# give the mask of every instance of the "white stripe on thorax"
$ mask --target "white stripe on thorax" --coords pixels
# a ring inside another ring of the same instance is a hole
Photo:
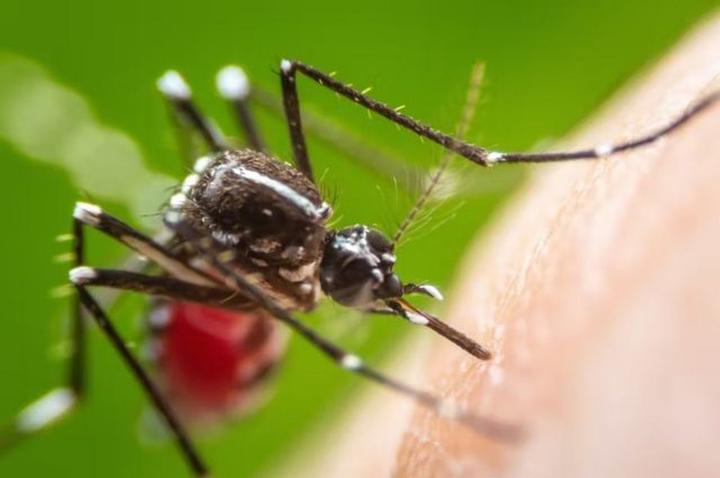
[[[304,212],[308,216],[317,219],[321,217],[326,207],[325,205],[317,206],[304,196],[285,184],[256,171],[242,167],[235,167],[231,170],[239,176],[247,180],[266,187],[272,190],[276,193],[294,204]]]

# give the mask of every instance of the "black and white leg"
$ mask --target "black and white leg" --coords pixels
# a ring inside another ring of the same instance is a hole
[[[52,390],[26,407],[17,416],[13,422],[0,427],[0,453],[23,439],[47,428],[69,415],[82,401],[87,386],[86,363],[86,323],[79,297],[76,293],[71,299],[69,354],[67,362],[67,376],[65,385]],[[72,227],[74,270],[77,277],[83,276],[85,250],[84,245],[83,222],[73,217]],[[123,267],[132,269],[124,274],[132,274],[145,268],[146,264],[131,258],[123,261]],[[91,213],[77,213],[84,208],[94,212],[97,207],[81,204],[75,212],[88,219]],[[149,251],[150,247],[140,239],[128,237],[131,242],[135,241],[142,250]],[[124,230],[121,227],[104,224],[106,228],[117,233]],[[112,303],[115,297],[115,293],[105,297],[104,303]],[[162,242],[167,238],[161,234],[157,238]],[[102,216],[98,220],[103,223]]]
[[[234,115],[239,127],[245,136],[249,147],[256,151],[265,152],[266,149],[250,107],[249,97],[251,92],[251,85],[248,77],[241,67],[234,65],[228,65],[219,71],[216,78],[216,85],[221,96],[229,102],[232,108]]]
[[[100,306],[90,294],[83,285],[76,285],[77,293],[81,304],[89,313],[128,367],[135,378],[169,428],[194,475],[200,477],[208,477],[208,470],[187,432],[148,375],[144,370],[137,359],[128,348],[108,317]],[[75,277],[76,283],[82,283],[83,278]],[[79,270],[75,269],[76,275]]]
[[[321,336],[305,324],[268,301],[267,309],[275,317],[293,329],[344,369],[351,371],[413,399],[434,410],[445,418],[457,421],[469,426],[477,432],[502,441],[515,441],[521,437],[522,430],[517,426],[470,413],[450,402],[387,377],[366,366],[360,358],[343,350]],[[150,276],[122,271],[82,267],[75,270],[76,281],[86,286],[95,286],[115,288],[160,296],[164,298],[205,303],[233,310],[244,310],[257,304],[257,298],[263,293],[255,289],[255,298],[251,299],[251,293],[238,293],[239,287],[232,289],[199,286],[171,278]],[[222,272],[228,274],[228,279],[239,284],[242,279],[229,269]],[[222,262],[216,262],[216,268],[226,268]],[[210,263],[215,260],[209,257]]]
[[[396,182],[406,191],[415,194],[422,186],[427,174],[426,170],[416,166],[382,148],[376,147],[368,143],[367,139],[341,126],[338,122],[306,109],[301,112],[303,132],[343,155],[347,156],[380,177],[388,178]],[[250,96],[250,102],[278,117],[285,119],[285,113],[282,99],[259,87],[253,86]]]
[[[206,272],[187,263],[163,245],[102,210],[99,206],[81,202],[77,202],[73,213],[76,220],[99,231],[120,242],[158,265],[173,276],[195,284],[210,286],[217,285],[217,281]]]
[[[289,131],[293,155],[296,167],[311,180],[314,182],[312,167],[308,155],[306,142],[303,130],[296,84],[296,78],[294,64],[284,59],[281,64],[281,69],[280,74],[284,108]]]
[[[4,448],[11,446],[21,439],[44,429],[68,415],[76,406],[83,395],[85,387],[85,331],[82,309],[87,311],[122,358],[169,427],[194,474],[199,477],[207,476],[207,469],[183,427],[139,363],[127,347],[98,302],[85,290],[85,284],[95,275],[92,269],[84,265],[84,239],[83,226],[88,225],[106,233],[154,260],[164,267],[179,272],[196,283],[213,284],[210,280],[191,266],[182,265],[161,245],[102,212],[97,206],[79,203],[75,210],[73,225],[76,266],[70,273],[70,279],[76,289],[76,296],[73,301],[72,351],[69,363],[69,376],[67,385],[50,392],[21,411],[13,423],[6,427],[0,437],[0,445]]]
[[[482,166],[488,166],[499,163],[522,163],[593,159],[603,158],[650,144],[678,129],[713,104],[720,101],[720,91],[710,94],[692,105],[681,115],[662,127],[643,136],[619,143],[610,143],[592,148],[565,152],[515,153],[495,151],[468,143],[430,127],[384,104],[316,69],[298,61],[282,60],[280,68],[287,115],[296,158],[298,165],[307,164],[307,153],[299,121],[298,102],[295,80],[298,72],[333,91],[405,128],[442,146]]]
[[[105,269],[82,266],[74,269],[71,276],[73,281],[76,285],[91,286],[98,286],[120,290],[125,290],[170,299],[179,299],[185,301],[207,304],[239,311],[256,309],[256,305],[252,300],[236,291],[218,286],[203,286],[166,276],[156,276],[116,269]]]
[[[121,357],[169,428],[189,466],[196,476],[203,477],[208,475],[207,468],[192,442],[189,435],[181,423],[141,365],[128,348],[102,308],[86,289],[86,282],[94,276],[93,269],[83,265],[79,265],[70,271],[70,280],[75,286],[80,303],[84,309],[88,311],[100,329]],[[74,213],[74,218],[77,224],[76,233],[80,238],[78,242],[82,243],[82,226],[90,226],[116,239],[152,260],[169,272],[185,277],[194,284],[214,284],[207,275],[190,265],[185,265],[163,246],[148,237],[102,211],[99,207],[84,203],[77,203]]]
[[[210,151],[220,151],[228,149],[229,145],[219,130],[208,117],[204,115],[193,101],[191,89],[182,76],[177,71],[169,70],[158,79],[157,86],[170,105],[173,114],[181,123],[200,135]]]
[[[67,378],[64,385],[54,389],[44,395],[24,408],[11,423],[4,425],[0,430],[0,452],[18,443],[23,439],[39,432],[62,420],[76,408],[84,396],[86,385],[86,332],[82,309],[79,297],[73,295],[71,307],[70,352],[68,360]],[[84,244],[81,224],[77,220],[73,220],[74,245],[73,250],[74,260],[76,267],[82,264],[84,256]]]

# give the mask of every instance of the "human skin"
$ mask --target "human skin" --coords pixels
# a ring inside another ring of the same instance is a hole
[[[488,346],[496,356],[483,364],[442,341],[433,341],[426,355],[426,387],[476,412],[523,425],[527,438],[520,444],[508,445],[480,436],[417,406],[398,447],[391,469],[396,477],[500,476],[529,478],[554,477],[719,476],[720,455],[715,448],[720,439],[720,105],[716,104],[681,130],[652,146],[605,160],[534,166],[530,180],[488,234],[484,234],[464,261],[444,316],[446,320]],[[595,117],[584,130],[560,146],[564,149],[604,144],[637,136],[665,123],[713,88],[712,79],[720,73],[720,16],[698,28],[652,70]]]
[[[345,418],[316,443],[303,450],[280,475],[420,478],[435,477],[699,477],[720,476],[720,454],[714,450],[720,439],[720,290],[720,104],[716,104],[676,133],[650,147],[600,161],[536,165],[531,170],[531,178],[490,229],[481,234],[463,262],[442,317],[487,346],[496,354],[490,362],[480,362],[447,343],[419,330],[398,359],[383,370],[479,413],[524,426],[527,439],[512,446],[485,438],[385,390],[371,388]],[[694,101],[720,86],[720,42],[720,16],[696,29],[651,70],[633,83],[560,148],[591,147],[644,134],[674,118]]]

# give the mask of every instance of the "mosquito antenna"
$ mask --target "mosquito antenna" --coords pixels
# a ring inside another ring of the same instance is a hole
[[[440,183],[440,180],[447,169],[452,158],[457,153],[447,150],[443,156],[438,167],[432,175],[425,189],[420,195],[405,219],[399,227],[392,240],[393,245],[397,245],[401,239],[409,229],[431,197],[434,191]],[[484,76],[485,68],[484,63],[478,62],[473,67],[468,88],[462,116],[456,127],[456,136],[461,139],[467,134],[471,123],[475,115],[480,95],[480,87]]]

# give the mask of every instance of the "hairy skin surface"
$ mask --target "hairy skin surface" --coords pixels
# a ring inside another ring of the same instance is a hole
[[[424,410],[416,409],[390,468],[397,477],[471,476],[552,477],[710,476],[720,471],[720,455],[713,449],[720,438],[720,375],[717,371],[720,329],[720,108],[717,104],[674,135],[644,150],[601,161],[536,166],[533,178],[492,231],[467,258],[444,318],[488,346],[496,355],[490,363],[481,363],[440,341],[433,341],[428,354],[429,386],[475,411],[526,424],[529,438],[521,445],[512,448],[478,437]],[[713,78],[720,73],[720,21],[718,17],[689,36],[652,73],[620,97],[566,146],[596,145],[635,136],[667,122],[710,88],[720,88]]]

